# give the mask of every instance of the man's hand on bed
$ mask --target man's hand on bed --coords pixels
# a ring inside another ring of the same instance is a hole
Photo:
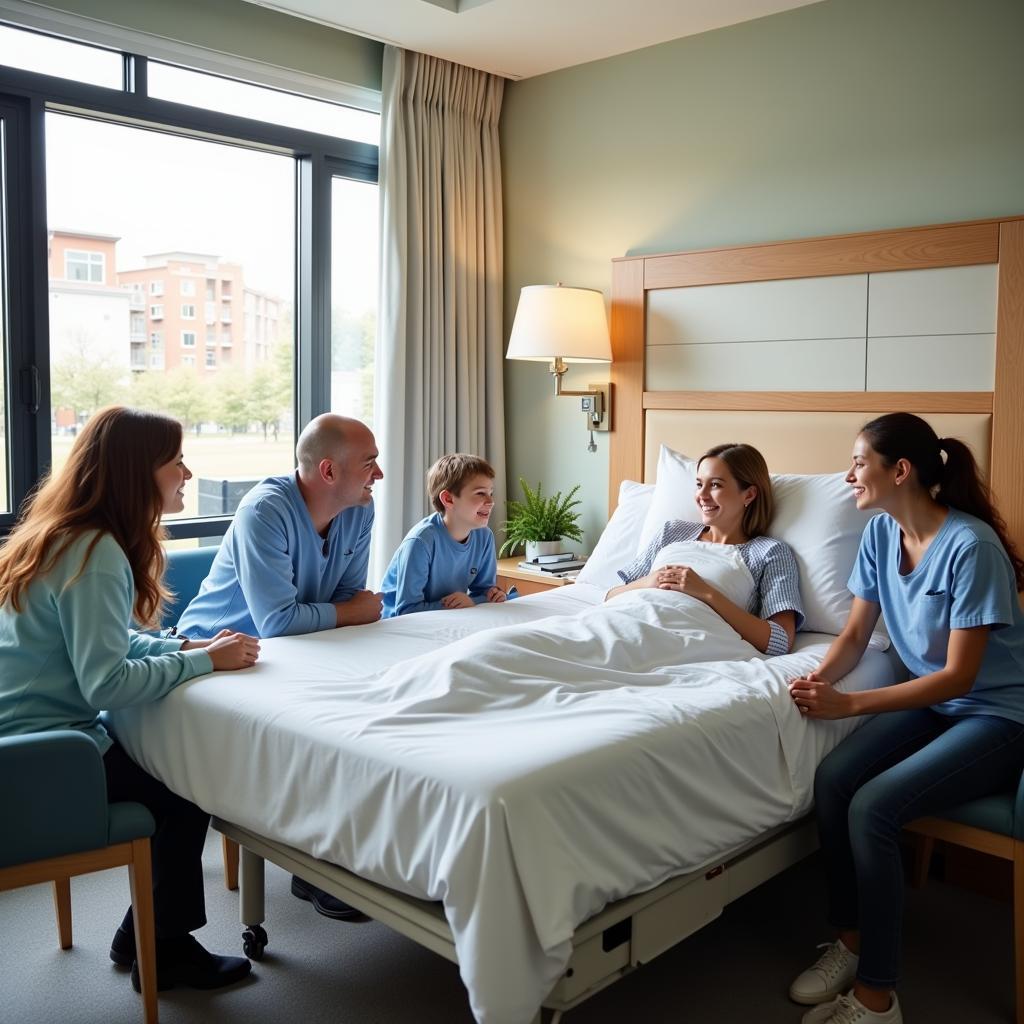
[[[454,592],[441,599],[442,608],[450,609],[474,607],[474,602],[466,592]]]
[[[486,597],[487,603],[500,603],[507,600],[507,593],[502,587],[495,585],[488,590]]]
[[[381,617],[383,594],[368,590],[359,590],[347,601],[335,603],[337,627],[366,624],[378,621]]]
[[[837,690],[830,681],[824,679],[816,672],[810,672],[806,676],[791,680],[789,684],[790,694],[801,714],[807,718],[829,720],[849,717],[851,713],[850,696]]]

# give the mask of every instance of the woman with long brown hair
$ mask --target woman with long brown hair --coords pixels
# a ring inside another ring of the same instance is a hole
[[[903,1015],[893,989],[898,980],[903,889],[899,836],[905,823],[1017,784],[1024,766],[1024,623],[1017,592],[1024,587],[1024,564],[990,498],[969,448],[956,438],[938,438],[929,423],[909,413],[893,413],[867,423],[855,441],[848,479],[858,508],[882,510],[866,527],[849,585],[854,598],[848,622],[816,671],[791,682],[791,694],[802,715],[819,720],[874,715],[821,762],[815,778],[815,802],[825,863],[830,922],[840,933],[813,965],[794,979],[789,994],[796,1002],[816,1005],[803,1016],[804,1024],[900,1024]],[[860,661],[880,613],[911,679],[878,689],[846,694],[833,686]]]
[[[618,573],[624,584],[609,590],[606,600],[628,590],[650,588],[682,592],[707,604],[747,642],[770,656],[788,653],[804,618],[799,589],[799,570],[793,551],[783,542],[766,535],[775,511],[769,471],[762,455],[753,445],[727,442],[710,448],[698,461],[695,500],[700,522],[684,519],[668,521],[640,555]],[[695,567],[703,549],[729,553],[750,573],[749,597],[739,600],[707,580]]]
[[[115,406],[94,415],[76,439],[65,467],[45,482],[25,504],[18,523],[0,551],[0,736],[73,727],[94,739],[103,757],[109,799],[139,801],[152,812],[157,826],[152,841],[158,988],[179,984],[209,989],[236,981],[250,972],[248,959],[210,954],[189,933],[205,924],[201,858],[209,816],[144,772],[106,732],[99,711],[157,700],[188,679],[213,671],[250,667],[258,657],[257,639],[227,631],[208,641],[162,639],[134,631],[157,625],[164,600],[161,514],[182,511],[184,483],[192,476],[183,462],[181,425],[167,416]],[[139,990],[131,907],[111,943],[111,959],[132,969],[132,984]]]

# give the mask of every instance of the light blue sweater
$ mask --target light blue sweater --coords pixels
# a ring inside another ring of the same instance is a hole
[[[265,638],[326,630],[337,625],[336,603],[344,602],[366,587],[370,537],[374,514],[372,505],[347,508],[331,521],[326,539],[317,534],[294,475],[264,479],[243,498],[213,562],[210,573],[178,623],[179,631],[189,636],[210,637],[223,628]]]
[[[476,605],[486,601],[488,590],[496,584],[497,567],[493,534],[489,528],[481,527],[471,530],[466,541],[461,543],[453,539],[444,523],[442,514],[435,512],[412,528],[393,557],[382,585],[383,595],[382,617],[387,618],[418,611],[435,610],[442,607],[441,599],[455,592],[468,593]]]
[[[162,640],[130,630],[135,591],[130,565],[122,549],[108,533],[101,536],[81,575],[75,578],[96,531],[90,531],[71,544],[48,573],[33,580],[21,598],[22,611],[15,612],[9,602],[0,609],[0,736],[63,728],[79,729],[94,739],[103,753],[112,745],[98,712],[158,700],[182,682],[213,670],[211,659],[204,649],[181,651],[181,640]]]

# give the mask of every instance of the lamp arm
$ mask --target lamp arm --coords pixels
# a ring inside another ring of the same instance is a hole
[[[581,391],[577,390],[563,390],[562,385],[562,379],[568,368],[568,366],[559,355],[550,365],[550,373],[552,374],[554,382],[554,392],[555,396],[581,397],[594,395],[601,393],[593,389]]]

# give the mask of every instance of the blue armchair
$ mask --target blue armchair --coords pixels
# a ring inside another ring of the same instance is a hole
[[[150,837],[156,826],[148,809],[133,801],[108,804],[102,757],[94,741],[77,730],[57,730],[0,738],[0,810],[5,825],[0,833],[0,891],[52,881],[60,947],[67,950],[72,944],[70,877],[127,864],[129,872],[145,1024],[156,1024],[158,1019]]]
[[[939,816],[918,819],[907,826],[907,830],[920,837],[916,851],[912,882],[918,888],[926,881],[934,843],[936,839],[1008,860],[1013,863],[1013,909],[1014,931],[1016,1024],[1024,1024],[1024,775],[1016,789],[966,802],[949,809]]]
[[[209,572],[214,558],[218,550],[217,546],[168,551],[165,583],[174,594],[174,598],[165,611],[163,626],[168,627],[177,623],[188,605],[198,592],[199,588]]]
[[[175,595],[165,612],[163,626],[168,627],[177,623],[188,605],[195,596],[210,570],[214,558],[218,550],[217,545],[187,549],[169,551],[164,582]],[[239,853],[238,845],[226,836],[222,836],[222,849],[225,887],[231,890],[238,890]]]

